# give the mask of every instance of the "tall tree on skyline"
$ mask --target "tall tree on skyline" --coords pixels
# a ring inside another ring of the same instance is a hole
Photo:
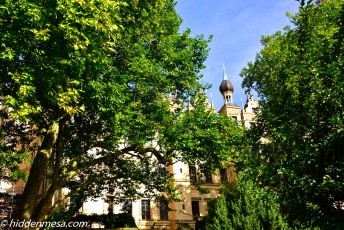
[[[242,170],[256,177],[256,183],[268,186],[279,194],[283,210],[288,213],[291,219],[310,224],[322,226],[326,229],[333,228],[342,228],[343,224],[341,221],[344,183],[343,179],[344,159],[342,144],[344,140],[344,128],[343,124],[344,112],[343,108],[344,100],[343,61],[344,41],[344,1],[340,0],[333,1],[329,0],[315,6],[311,1],[302,1],[302,6],[299,13],[290,17],[295,27],[288,27],[283,31],[262,38],[263,49],[257,55],[255,61],[242,71],[241,75],[244,79],[243,84],[248,90],[253,89],[257,92],[260,98],[261,110],[256,128],[249,132],[253,140],[250,144],[253,148],[250,154],[237,161],[242,163]]]
[[[0,75],[0,102],[7,111],[2,111],[1,136],[0,150],[4,159],[16,157],[18,164],[23,158],[20,154],[34,156],[26,182],[19,213],[19,219],[46,220],[64,199],[71,196],[96,197],[104,189],[114,189],[119,200],[125,195],[130,197],[153,196],[156,191],[168,191],[168,180],[160,175],[159,164],[172,164],[174,160],[196,163],[205,169],[217,168],[222,160],[227,158],[231,141],[236,137],[232,124],[225,118],[212,113],[197,99],[199,90],[205,87],[199,83],[201,77],[199,73],[207,56],[209,39],[199,36],[191,37],[189,30],[179,33],[181,21],[174,8],[175,4],[172,0],[121,1],[96,0],[87,2],[80,0],[57,0],[53,1],[1,1],[0,8]],[[16,164],[11,168],[1,159],[0,166],[14,180],[19,177],[14,176]],[[66,194],[52,206],[54,194],[66,186],[70,192]],[[190,97],[196,108],[188,113],[184,112],[182,103]],[[174,112],[170,110],[171,102],[180,105]],[[48,186],[44,192],[39,191],[43,182]],[[172,101],[165,99],[173,93]]]

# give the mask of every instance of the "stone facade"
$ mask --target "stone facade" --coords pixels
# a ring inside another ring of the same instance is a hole
[[[200,194],[196,188],[191,184],[192,174],[188,165],[181,162],[178,162],[168,168],[169,172],[174,174],[173,183],[177,187],[180,194],[180,202],[172,202],[168,204],[168,213],[167,220],[161,218],[159,203],[155,203],[151,200],[149,201],[150,205],[149,209],[150,215],[150,219],[143,219],[142,202],[149,200],[148,198],[144,198],[132,202],[132,206],[131,213],[139,229],[176,229],[179,225],[186,224],[191,227],[195,226],[196,219],[201,218],[207,215],[207,203],[209,200],[218,196],[221,183],[221,177],[223,177],[231,183],[235,184],[235,178],[234,166],[229,166],[228,168],[211,175],[211,180],[203,186],[211,191],[207,194]],[[109,207],[113,210],[114,213],[118,213],[123,212],[122,205],[112,204],[111,208],[104,194],[103,198],[100,198],[94,201],[89,201],[84,204],[80,212],[84,214],[107,214]]]

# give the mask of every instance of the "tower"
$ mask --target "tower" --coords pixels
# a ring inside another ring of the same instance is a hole
[[[241,117],[240,106],[237,105],[233,103],[233,97],[234,89],[233,85],[228,79],[226,72],[225,66],[223,64],[223,79],[219,88],[220,91],[223,96],[224,101],[224,105],[222,107],[219,111],[220,114],[223,114],[227,116],[232,118],[234,120],[241,120]]]
[[[220,91],[223,96],[225,105],[226,104],[230,104],[233,103],[232,97],[234,90],[234,88],[232,84],[228,79],[227,75],[226,74],[226,70],[224,64],[223,66],[223,80],[219,88]]]

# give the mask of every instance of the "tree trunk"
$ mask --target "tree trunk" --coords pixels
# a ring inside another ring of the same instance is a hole
[[[43,221],[47,220],[53,200],[54,195],[56,191],[60,188],[58,184],[51,184],[48,190],[45,195],[40,201],[36,208],[32,214],[32,219],[36,220],[37,221]]]
[[[30,172],[29,177],[24,190],[22,199],[19,207],[18,218],[22,220],[26,219],[27,220],[31,219],[35,211],[36,206],[38,201],[39,190],[45,176],[52,150],[57,138],[59,130],[58,122],[55,121],[50,125],[47,133],[44,138],[43,142],[34,159]]]
[[[43,221],[47,220],[51,211],[53,199],[56,191],[60,189],[61,189],[61,181],[59,178],[59,173],[61,161],[63,144],[63,131],[66,123],[69,118],[69,116],[65,116],[64,118],[59,121],[59,126],[57,138],[56,140],[54,154],[55,158],[55,162],[52,173],[52,178],[51,183],[44,196],[39,202],[36,207],[33,214],[32,213],[32,218],[38,221]]]

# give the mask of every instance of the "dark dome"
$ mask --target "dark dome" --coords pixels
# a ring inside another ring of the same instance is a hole
[[[234,88],[232,84],[229,80],[223,80],[219,88],[220,91],[223,95],[223,92],[225,92],[229,91],[234,92]]]

